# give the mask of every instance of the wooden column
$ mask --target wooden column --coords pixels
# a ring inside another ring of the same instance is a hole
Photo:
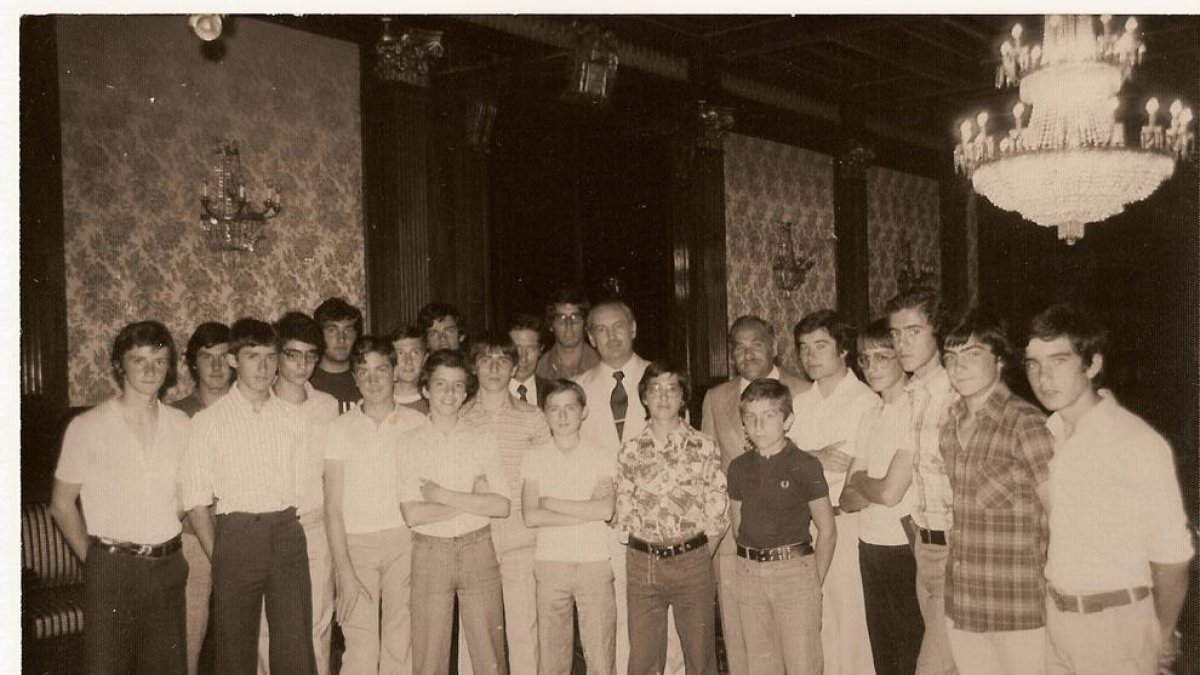
[[[970,269],[977,266],[977,260],[973,266],[969,258],[974,253],[972,228],[974,220],[968,209],[968,199],[971,188],[968,180],[944,172],[939,178],[939,206],[940,226],[939,235],[941,255],[941,285],[942,307],[947,316],[958,316],[970,306],[975,299],[970,278]]]
[[[834,196],[836,246],[836,275],[837,309],[846,319],[857,325],[866,325],[870,318],[868,235],[867,210],[867,170],[872,159],[872,152],[860,143],[856,143],[837,157],[835,165]]]

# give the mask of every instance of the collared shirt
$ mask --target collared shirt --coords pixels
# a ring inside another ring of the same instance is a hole
[[[954,527],[950,533],[945,596],[946,614],[960,630],[979,632],[1026,630],[1043,626],[1045,605],[1044,571],[1047,540],[1046,513],[1035,489],[1048,479],[1053,443],[1040,410],[1011,393],[1003,383],[998,381],[975,414],[975,427],[965,445],[960,442],[958,430],[971,414],[965,399],[956,400],[941,431],[941,446],[954,490]]]
[[[495,439],[503,472],[506,482],[504,486],[514,502],[508,517],[504,519],[492,519],[493,530],[500,549],[531,547],[536,544],[536,533],[525,527],[520,507],[521,483],[521,467],[524,456],[534,448],[550,440],[550,430],[541,410],[531,405],[522,403],[509,395],[497,409],[487,410],[476,397],[463,406],[458,418],[465,426],[492,434]]]
[[[859,380],[852,371],[847,370],[828,397],[824,396],[817,384],[793,398],[794,421],[788,433],[789,438],[801,449],[810,452],[819,450],[833,443],[844,442],[837,450],[853,458],[857,456],[856,446],[858,429],[864,414],[878,402],[878,397],[870,388]],[[846,477],[846,471],[836,472],[825,470],[825,476],[831,502],[835,507],[839,504]]]
[[[302,501],[298,509],[300,515],[321,514],[324,506],[324,486],[323,481],[326,434],[329,424],[339,416],[339,403],[332,395],[316,390],[307,381],[304,385],[306,393],[306,400],[298,406],[281,398],[280,402],[297,408],[305,423],[305,460],[302,466],[300,479],[303,485]]]
[[[922,378],[912,377],[904,388],[911,399],[913,410],[912,426],[915,442],[913,485],[917,494],[912,514],[914,522],[922,528],[934,530],[950,530],[953,522],[952,506],[953,502],[950,480],[940,449],[940,431],[948,415],[949,407],[957,397],[944,367],[939,362],[931,373]]]
[[[515,379],[510,379],[509,386],[509,390],[513,397],[520,401],[520,396],[519,387],[525,386],[525,403],[536,406],[539,399],[539,394],[536,381],[537,379],[536,373],[525,380],[519,381]]]
[[[395,403],[415,411],[423,415],[428,415],[429,411],[429,405],[427,400],[419,393],[407,395],[402,395],[398,393],[394,396]]]
[[[828,490],[820,463],[815,457],[799,449],[789,440],[781,451],[765,458],[755,448],[734,459],[729,468],[729,498],[742,502],[740,524],[735,536],[737,543],[754,548],[771,548],[811,541],[810,527],[811,517],[809,503],[827,496]]]
[[[168,405],[183,412],[190,418],[205,407],[202,400],[198,388],[186,397],[175,401]]]
[[[429,422],[407,433],[401,435],[398,444],[398,465],[399,479],[398,498],[400,503],[423,501],[420,485],[422,480],[431,480],[447,489],[460,492],[473,492],[476,477],[485,477],[492,493],[508,497],[507,483],[500,461],[496,439],[492,434],[457,422],[447,435]],[[478,530],[490,524],[493,519],[465,512],[446,520],[414,526],[412,531],[431,536],[454,537]]]
[[[1085,594],[1152,585],[1150,563],[1179,563],[1190,559],[1193,550],[1170,445],[1141,418],[1121,406],[1110,393],[1101,389],[1102,400],[1078,421],[1071,436],[1065,437],[1064,422],[1057,412],[1046,423],[1055,440],[1055,455],[1050,464],[1050,489],[1053,508],[1049,518],[1050,540],[1045,577],[1056,589],[1069,594]]]
[[[143,544],[158,544],[169,540],[181,531],[177,508],[177,477],[190,437],[191,422],[182,411],[157,403],[157,422],[150,447],[143,447],[124,417],[117,401],[112,398],[73,418],[66,431],[55,475],[58,480],[79,485],[82,509],[90,535]]]
[[[739,397],[752,382],[739,375],[738,380],[738,389]],[[765,379],[771,379],[779,381],[780,375],[780,371],[777,366],[773,366],[770,372],[765,377]]]
[[[601,362],[598,351],[585,342],[581,344],[582,354],[578,366],[572,370],[563,366],[560,360],[557,345],[554,346],[541,356],[535,371],[535,375],[548,379],[571,379],[585,372]]]
[[[309,382],[316,389],[332,395],[339,403],[339,412],[344,412],[358,404],[362,397],[355,382],[352,369],[334,373],[326,371],[318,365],[314,370]]]
[[[858,434],[857,450],[868,477],[880,480],[886,476],[896,452],[900,449],[912,450],[914,446],[911,422],[911,402],[907,396],[900,396],[896,401],[888,403],[881,400],[864,414]],[[900,519],[910,514],[915,500],[913,487],[911,483],[901,499],[894,507],[871,502],[862,510],[859,537],[864,542],[877,545],[901,545],[909,543]]]
[[[561,451],[553,441],[547,441],[525,454],[521,469],[523,479],[537,483],[539,496],[579,501],[590,500],[599,481],[615,479],[615,463],[611,453],[596,445],[581,441],[578,446],[569,451]],[[569,562],[592,562],[609,560],[609,527],[603,521],[590,521],[581,524],[533,528],[537,538],[535,560]]]
[[[657,441],[648,425],[639,435],[623,444],[617,459],[617,491],[615,524],[618,529],[644,540],[659,543],[675,543],[705,532],[713,541],[728,527],[728,499],[725,473],[721,469],[721,456],[714,440],[681,420],[680,428],[669,433],[664,442]]]
[[[302,467],[306,459],[304,420],[296,406],[287,405],[271,393],[257,413],[241,390],[240,383],[235,383],[229,393],[194,417],[191,439],[182,469],[181,481],[182,503],[186,510],[216,502],[216,514],[237,512],[264,513],[301,505]]]
[[[399,487],[397,456],[400,437],[429,422],[427,418],[407,408],[399,406],[378,424],[357,407],[339,416],[329,425],[324,461],[341,463],[343,471],[342,507],[346,533],[351,534],[364,534],[402,527],[404,523],[397,498]]]

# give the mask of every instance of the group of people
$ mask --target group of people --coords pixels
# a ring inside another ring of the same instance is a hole
[[[730,675],[1010,673],[1152,674],[1174,659],[1193,546],[1168,443],[1100,386],[1106,348],[1104,328],[1078,307],[1054,305],[1033,319],[1025,346],[1014,348],[1003,323],[977,309],[944,324],[933,291],[915,288],[891,299],[883,317],[858,330],[831,309],[812,312],[795,324],[793,337],[801,375],[778,362],[775,328],[757,315],[737,317],[727,335],[734,376],[704,393],[699,430],[687,415],[694,397],[688,372],[665,360],[647,361],[633,351],[638,321],[620,299],[591,304],[581,293],[565,288],[551,295],[543,317],[526,315],[467,342],[462,317],[447,303],[431,303],[391,335],[365,335],[361,310],[334,297],[307,314],[289,311],[272,324],[253,318],[198,326],[183,356],[196,388],[168,407],[160,402],[176,381],[176,347],[167,329],[155,320],[129,324],[114,339],[111,364],[120,392],[70,422],[55,477],[51,513],[84,567],[85,654],[87,673],[195,673],[208,625],[217,674],[327,674],[334,617],[346,639],[340,673],[447,674],[456,638],[459,674],[567,675],[580,643],[588,673],[717,675],[718,619]],[[1022,369],[1043,411],[1010,391],[1005,379]]]

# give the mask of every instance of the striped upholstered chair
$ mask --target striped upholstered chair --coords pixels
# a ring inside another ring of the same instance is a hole
[[[45,503],[28,503],[21,506],[22,580],[22,635],[26,666],[39,653],[57,661],[71,652],[78,653],[83,628],[82,605],[82,567],[51,518],[49,505]],[[53,672],[41,667],[35,667],[24,672]]]

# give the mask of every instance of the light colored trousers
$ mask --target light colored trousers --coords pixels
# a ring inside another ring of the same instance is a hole
[[[738,558],[732,550],[725,552],[719,552],[714,561],[714,569],[718,584],[718,593],[722,633],[727,661],[729,675],[749,675],[748,659],[740,618],[737,564]],[[733,534],[727,535],[732,540]]]
[[[836,516],[837,544],[822,587],[823,596],[821,634],[825,675],[876,675],[866,619],[864,593],[857,546],[861,513],[845,513]]]
[[[313,645],[318,675],[329,675],[331,663],[331,635],[334,595],[333,565],[323,519],[318,519],[305,525],[304,530],[306,536],[312,597]],[[260,623],[260,634],[258,644],[258,675],[269,675],[269,630],[264,607]]]
[[[816,567],[815,556],[811,555],[777,561],[759,562],[737,557],[740,617],[748,658],[748,671],[754,675],[822,675],[823,665],[821,633],[822,611],[822,590]]]
[[[539,652],[538,643],[539,630],[534,572],[534,556],[536,548],[536,538],[531,539],[527,530],[503,530],[493,525],[493,544],[497,553],[501,576],[503,593],[505,630],[511,672],[515,674],[533,674],[539,672],[538,661]],[[458,633],[458,657],[459,675],[473,675],[474,671],[470,659],[461,622]]]
[[[1026,630],[975,632],[956,629],[953,621],[947,617],[946,622],[949,643],[958,671],[963,675],[1044,675],[1046,662],[1046,633],[1044,627]]]
[[[535,561],[535,571],[538,615],[539,675],[570,675],[574,658],[572,606],[578,609],[580,637],[589,675],[613,675],[615,671],[616,604],[614,595],[612,566],[608,560],[593,562]]]
[[[411,649],[410,586],[412,539],[410,529],[402,527],[370,533],[347,535],[348,553],[356,574],[370,595],[370,601],[361,598],[350,615],[339,620],[345,639],[346,648],[340,671],[341,675],[412,675]]]
[[[196,535],[185,531],[182,535],[182,549],[184,558],[188,564],[189,572],[185,589],[187,653],[188,675],[197,675],[201,649],[206,634],[209,614],[209,602],[212,584],[210,559],[204,551]]]
[[[1050,598],[1047,603],[1047,667],[1047,675],[1154,675],[1157,671],[1157,663],[1162,638],[1151,595],[1134,603],[1088,614],[1060,611]]]
[[[948,546],[922,543],[917,541],[914,550],[917,566],[916,590],[918,603],[924,621],[925,629],[916,670],[916,675],[953,675],[957,672],[949,643],[944,610],[944,598],[946,567],[948,556]]]

